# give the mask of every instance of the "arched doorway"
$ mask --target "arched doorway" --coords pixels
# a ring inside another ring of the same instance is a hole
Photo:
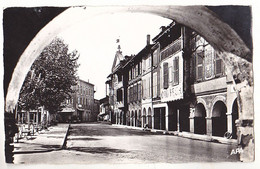
[[[223,101],[218,101],[214,104],[212,112],[212,135],[215,136],[223,137],[227,130],[227,114],[226,116],[227,109],[225,103],[221,102]]]
[[[138,122],[137,117],[138,117],[137,114],[137,109],[134,114],[134,125],[136,128],[138,124],[136,123]]]
[[[152,119],[151,108],[149,106],[148,111],[148,128],[152,128]]]
[[[232,112],[232,137],[233,139],[237,139],[237,129],[235,121],[237,120],[239,116],[238,113],[238,108],[237,99],[235,99],[234,103],[233,101]]]
[[[195,106],[194,124],[194,133],[197,134],[206,134],[206,110],[203,104],[201,103],[200,103]]]
[[[129,126],[130,126],[130,111],[127,111],[126,118],[126,125]]]
[[[134,111],[131,111],[130,124],[131,122],[130,126],[134,126]]]
[[[143,127],[145,127],[146,123],[146,109],[144,107],[143,112],[143,116],[142,114],[143,122]]]
[[[142,120],[141,114],[141,110],[139,110],[138,113],[138,127],[142,127],[141,118]]]

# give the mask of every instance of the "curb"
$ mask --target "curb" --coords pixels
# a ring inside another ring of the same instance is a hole
[[[67,138],[69,134],[69,130],[71,125],[69,123],[68,129],[67,127],[67,131],[64,138],[63,143],[61,147],[61,149],[66,149],[67,139]]]
[[[237,140],[232,140],[221,138],[216,137],[212,136],[203,135],[199,135],[191,133],[185,133],[174,131],[169,131],[153,129],[148,129],[137,127],[131,126],[127,126],[115,124],[112,124],[112,126],[124,128],[140,130],[146,131],[154,133],[156,133],[164,135],[171,135],[194,140],[204,141],[208,142],[224,144],[231,145],[237,145]]]

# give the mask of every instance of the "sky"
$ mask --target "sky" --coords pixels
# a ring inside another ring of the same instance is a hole
[[[160,31],[160,27],[169,25],[172,21],[168,19],[149,14],[133,13],[119,13],[117,14],[109,14],[96,16],[90,19],[77,24],[60,33],[57,37],[63,38],[65,42],[69,45],[70,50],[77,50],[80,55],[78,62],[80,66],[78,70],[78,75],[80,79],[87,81],[95,85],[95,99],[100,99],[105,97],[105,81],[107,80],[107,76],[111,73],[112,66],[118,44],[116,43],[116,39],[120,39],[120,44],[123,55],[127,55],[136,54],[144,48],[146,44],[147,34],[151,34],[151,39],[157,35]]]

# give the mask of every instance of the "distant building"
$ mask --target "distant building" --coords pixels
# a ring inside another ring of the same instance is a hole
[[[96,99],[94,99],[94,104],[93,113],[91,113],[90,120],[93,121],[97,121],[98,115],[100,112],[100,101]]]
[[[111,113],[109,102],[109,96],[107,96],[101,99],[100,100],[100,110],[98,116],[98,120],[101,121],[108,121],[110,118],[110,111]]]
[[[71,122],[69,121],[76,122],[87,122],[94,121],[94,91],[94,85],[88,82],[78,79],[77,83],[78,84],[72,87],[75,92],[71,94],[71,97],[66,100],[65,107],[60,113],[61,120],[59,121],[66,122]]]

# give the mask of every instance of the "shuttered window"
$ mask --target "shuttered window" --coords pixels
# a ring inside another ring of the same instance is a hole
[[[172,72],[173,78],[172,77],[173,80],[173,85],[178,85],[179,83],[179,57],[175,57],[173,61],[173,74]]]
[[[157,96],[157,73],[156,71],[153,75],[153,98],[156,98]]]
[[[141,83],[139,83],[138,86],[138,99],[140,102],[141,98]]]
[[[128,90],[127,95],[127,103],[130,103],[130,88],[128,86],[128,88],[127,92]]]
[[[159,57],[158,59],[159,55],[159,49],[156,49],[153,54],[153,66],[156,66],[158,63],[158,61]]]
[[[136,84],[135,87],[136,88],[135,91],[136,92],[135,95],[135,101],[139,100],[138,99],[138,84]]]
[[[157,69],[157,96],[160,97],[160,90],[161,87],[160,84],[161,86],[160,82],[161,84],[160,77],[161,79],[160,69]]]
[[[169,75],[168,70],[168,63],[167,62],[163,64],[163,88],[166,89],[167,89],[169,85],[168,84],[168,80],[169,78],[168,73]]]
[[[146,83],[144,78],[142,86],[143,99],[145,99],[146,94],[145,89],[146,91],[146,85],[145,87]]]
[[[210,79],[214,77],[214,62],[213,64],[214,59],[213,50],[211,46],[209,45],[208,44],[205,48],[205,55],[204,62],[205,72],[204,70],[205,74],[205,78],[206,80]]]
[[[203,79],[203,60],[204,54],[203,56],[203,51],[198,51],[196,57],[196,77],[197,81],[202,81]]]
[[[223,63],[221,59],[218,55],[216,55],[215,64],[215,74],[216,76],[220,76],[223,75]]]

